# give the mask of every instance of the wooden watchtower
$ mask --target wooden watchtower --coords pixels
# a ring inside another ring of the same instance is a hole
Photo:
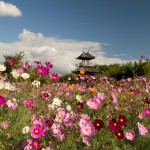
[[[90,75],[94,75],[98,72],[97,71],[92,64],[91,62],[90,64],[90,60],[95,59],[95,56],[94,56],[88,52],[84,52],[83,50],[83,53],[75,59],[81,60],[81,62],[79,62],[81,63],[74,65],[78,68],[74,70],[73,73],[78,74],[80,74],[80,71],[83,70],[86,72],[84,73]]]

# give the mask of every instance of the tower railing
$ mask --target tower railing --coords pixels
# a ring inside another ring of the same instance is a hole
[[[81,62],[77,65],[80,67],[87,66],[92,66],[92,63],[90,63]]]

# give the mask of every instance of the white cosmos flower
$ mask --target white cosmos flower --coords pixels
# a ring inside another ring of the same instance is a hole
[[[69,76],[68,80],[70,81],[71,79]]]
[[[71,105],[67,105],[66,108],[69,112],[71,109]]]
[[[58,98],[54,98],[53,101],[52,105],[55,106],[61,106],[62,100],[61,100]]]
[[[5,84],[3,81],[0,81],[0,89],[4,88]]]
[[[10,73],[14,76],[13,77],[17,79],[20,75],[18,71],[15,69]]]
[[[78,102],[83,102],[81,95],[77,95],[76,98]]]
[[[22,129],[22,133],[25,134],[29,133],[30,129],[30,128],[31,127],[27,126]]]
[[[40,85],[40,81],[34,80],[32,83],[33,86],[39,87]]]
[[[6,66],[5,66],[2,64],[0,64],[0,71],[5,71],[6,70]]]
[[[5,86],[4,88],[8,90],[12,89],[11,88],[11,85],[8,81],[7,83],[6,81]]]
[[[22,73],[21,75],[25,80],[29,78],[31,76],[27,73]]]
[[[13,86],[13,84],[12,86],[10,82],[5,82],[4,84],[4,88],[7,90],[13,91],[17,89]]]

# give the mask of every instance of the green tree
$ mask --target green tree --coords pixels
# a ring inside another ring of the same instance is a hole
[[[5,59],[4,65],[6,66],[6,71],[3,73],[7,73],[10,74],[10,72],[14,69],[16,69],[22,66],[23,64],[22,60],[24,56],[24,52],[22,51],[18,53],[16,53],[13,55],[3,55],[3,56]],[[10,60],[13,60],[14,62],[14,64],[13,65],[9,65],[8,61]]]

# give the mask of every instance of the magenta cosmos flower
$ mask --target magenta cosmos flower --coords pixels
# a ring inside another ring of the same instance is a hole
[[[40,142],[36,139],[32,141],[32,147],[35,149],[39,149],[40,147]]]
[[[50,62],[46,61],[45,63],[46,67],[50,69],[54,67],[53,66]]]
[[[37,72],[41,75],[45,76],[49,76],[49,69],[43,66],[39,65],[36,67]]]
[[[44,129],[41,125],[37,124],[35,124],[30,127],[31,136],[34,138],[39,138],[43,135],[44,131]]]
[[[150,108],[145,108],[144,110],[144,114],[149,117],[150,117]]]
[[[13,66],[15,64],[15,60],[11,59],[10,59],[7,61],[9,66]]]
[[[1,96],[0,97],[0,106],[4,104],[5,102],[5,97]]]
[[[125,134],[126,138],[129,140],[134,140],[135,136],[135,132],[132,130],[128,130]]]
[[[59,75],[56,73],[52,73],[51,77],[52,75],[52,80],[57,81],[59,80]]]

